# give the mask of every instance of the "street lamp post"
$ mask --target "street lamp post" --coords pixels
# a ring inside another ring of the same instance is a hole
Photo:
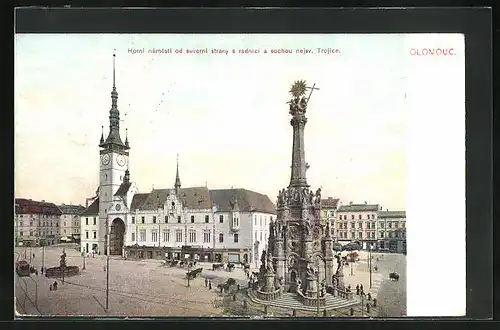
[[[364,314],[364,292],[361,292],[361,315],[363,318]]]
[[[317,315],[319,318],[320,314],[320,301],[319,282],[319,263],[318,261],[317,272],[316,276],[317,278]]]
[[[44,268],[44,258],[45,244],[43,244],[42,247],[42,268]]]
[[[109,221],[107,217],[106,219],[106,248],[107,252],[106,271],[106,295],[105,308],[106,312],[108,312],[109,304],[109,261],[110,249],[109,242],[110,244],[109,225]]]
[[[317,255],[317,267],[316,272],[317,284],[317,316],[320,316],[320,292],[319,288],[320,286],[319,284],[320,280],[319,276],[320,272],[320,262],[324,262],[324,260],[320,257],[322,256]]]
[[[369,282],[370,288],[371,290],[372,286],[372,256],[371,254],[372,246],[370,243],[369,248],[369,278],[370,284]]]

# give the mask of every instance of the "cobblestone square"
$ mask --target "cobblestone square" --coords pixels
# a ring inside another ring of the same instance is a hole
[[[202,264],[198,266],[204,268],[201,276],[191,281],[189,288],[185,279],[186,269],[175,267],[161,266],[161,260],[128,261],[110,257],[109,292],[109,312],[105,313],[106,289],[106,258],[100,255],[93,258],[85,258],[85,269],[82,270],[83,260],[78,251],[66,248],[67,258],[67,265],[79,266],[82,274],[65,278],[65,284],[59,279],[48,278],[40,274],[31,276],[33,280],[16,276],[16,298],[20,314],[37,315],[59,315],[74,316],[78,315],[97,316],[210,316],[222,315],[221,308],[216,308],[218,296],[217,284],[224,282],[230,277],[235,278],[241,284],[246,283],[243,270],[239,269],[229,272],[224,270],[211,271],[211,264]],[[58,266],[62,248],[58,247],[45,247],[45,268]],[[36,254],[32,264],[40,271],[42,264],[42,248],[33,248],[31,252]],[[58,281],[58,291],[50,291],[49,287],[54,281]],[[205,287],[205,277],[212,282],[212,291]],[[24,249],[16,249],[16,260],[19,252],[24,258]],[[22,289],[29,293],[25,302],[24,294]],[[30,248],[25,256],[29,259]],[[25,313],[21,312],[24,304]]]
[[[26,248],[26,260],[32,253],[32,263],[39,272],[38,276],[32,274],[31,279],[15,277],[16,302],[18,313],[28,315],[85,316],[128,316],[132,317],[157,316],[224,316],[224,306],[216,285],[224,282],[230,277],[235,279],[243,288],[247,282],[243,270],[238,268],[230,272],[223,270],[211,271],[211,264],[202,263],[196,267],[203,267],[202,275],[189,283],[189,288],[185,279],[186,269],[177,267],[162,266],[161,260],[151,260],[131,261],[110,257],[109,292],[109,312],[105,312],[106,292],[106,256],[85,257],[85,270],[82,269],[84,258],[74,248],[66,247],[67,265],[80,267],[81,274],[65,278],[65,284],[59,279],[48,278],[40,273],[43,254],[45,258],[44,264],[46,268],[57,267],[64,247],[46,247],[43,253],[41,248]],[[404,316],[406,312],[406,256],[397,254],[373,254],[373,266],[379,265],[379,272],[372,272],[372,289],[369,288],[369,271],[366,252],[360,252],[360,261],[353,264],[353,276],[350,265],[344,268],[345,283],[355,289],[356,284],[363,284],[365,291],[378,299],[379,309],[379,316]],[[398,282],[390,281],[387,274],[395,270],[402,276]],[[15,248],[15,260],[20,254],[20,259],[24,258],[25,248]],[[58,281],[58,291],[50,291],[49,287],[54,281]],[[205,287],[205,277],[212,282],[212,291]]]

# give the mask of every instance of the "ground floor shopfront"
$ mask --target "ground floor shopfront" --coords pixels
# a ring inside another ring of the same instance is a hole
[[[377,243],[378,248],[380,251],[384,251],[400,253],[406,253],[406,240],[400,239],[388,239],[384,240],[379,240]]]
[[[26,247],[33,246],[31,247],[40,246],[48,246],[60,243],[60,241],[58,237],[49,237],[45,238],[31,237],[19,237],[17,238],[16,239],[16,246],[28,246]]]
[[[375,240],[354,240],[338,239],[337,242],[338,243],[344,246],[350,243],[356,244],[360,246],[362,250],[368,250],[368,249],[371,245],[373,249],[374,248],[377,246],[377,241]]]
[[[124,257],[128,259],[157,259],[180,260],[185,260],[185,259],[202,262],[229,263],[248,263],[252,257],[249,249],[210,249],[192,246],[174,247],[157,247],[133,245],[124,247]]]

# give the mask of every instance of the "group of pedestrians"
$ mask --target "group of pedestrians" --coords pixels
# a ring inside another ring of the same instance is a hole
[[[207,280],[209,279],[205,277],[205,287],[208,287],[209,290],[212,290],[212,284],[211,280]]]

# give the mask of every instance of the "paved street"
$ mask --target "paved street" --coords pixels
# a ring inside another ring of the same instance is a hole
[[[351,264],[344,268],[344,278],[346,285],[350,284],[353,291],[355,292],[355,288],[357,284],[363,284],[364,291],[371,294],[374,298],[377,298],[379,309],[379,316],[384,317],[398,317],[402,315],[406,315],[406,256],[401,254],[383,253],[385,254],[372,253],[372,287],[370,290],[368,255],[366,251],[360,251],[360,261],[353,264],[352,275],[351,275]],[[395,271],[400,274],[400,281],[389,281],[389,273]],[[376,265],[378,266],[378,271],[373,270]],[[345,251],[342,255],[346,255]]]
[[[85,259],[86,269],[79,275],[67,278],[64,285],[60,279],[50,279],[40,274],[27,278],[15,277],[17,305],[20,313],[34,315],[77,315],[100,316],[108,315],[125,316],[214,316],[222,314],[216,286],[231,277],[241,284],[246,285],[247,281],[241,268],[231,272],[211,270],[211,264],[199,264],[203,268],[202,277],[191,281],[188,289],[185,277],[186,269],[176,267],[160,266],[160,260],[148,260],[134,261],[111,257],[110,262],[109,301],[109,313],[105,312],[106,273],[104,269],[107,260],[103,255]],[[406,256],[397,254],[373,254],[373,267],[378,264],[379,272],[372,272],[372,289],[369,288],[369,270],[365,252],[360,252],[361,260],[354,264],[352,276],[350,265],[344,268],[344,277],[346,285],[350,284],[354,291],[356,284],[363,284],[365,291],[378,299],[379,316],[390,316],[394,317],[406,314]],[[45,247],[45,267],[57,267],[59,263],[62,247]],[[84,260],[76,249],[66,248],[68,266],[74,265],[82,268]],[[32,263],[39,271],[42,264],[42,248],[33,248],[31,253],[36,253]],[[388,274],[394,270],[400,274],[400,282],[389,281]],[[50,291],[48,286],[56,280],[59,284],[58,291]],[[212,281],[212,292],[205,288],[204,277]],[[24,257],[24,248],[16,248],[15,252],[19,253]],[[30,253],[28,247],[26,254],[28,261]]]
[[[379,317],[393,317],[406,316],[406,308],[407,304],[406,295],[406,256],[399,254],[386,254],[380,262],[381,267],[385,268],[386,276],[380,288],[378,297],[379,303]],[[399,281],[390,281],[387,274],[394,271],[399,273],[400,277]]]
[[[202,277],[191,281],[189,289],[185,277],[186,269],[160,266],[160,260],[131,261],[114,258],[110,259],[109,300],[109,314],[104,311],[105,304],[106,274],[104,270],[106,259],[103,255],[85,259],[86,269],[79,275],[66,278],[63,285],[60,279],[50,279],[40,274],[32,276],[33,280],[16,277],[16,294],[18,305],[24,305],[25,314],[38,315],[90,315],[94,316],[105,315],[128,316],[200,316],[221,315],[221,310],[215,307],[217,284],[224,282],[230,277],[237,279],[241,283],[246,283],[245,276],[241,269],[236,269],[232,272],[208,270],[209,264],[199,265],[204,268]],[[45,267],[58,267],[62,248],[58,247],[45,247]],[[68,266],[74,265],[82,268],[83,259],[76,250],[66,248]],[[42,263],[42,253],[40,248],[33,248],[31,253],[35,253],[34,266],[39,270]],[[213,287],[212,292],[205,288],[204,276],[211,279]],[[50,291],[48,286],[56,280],[59,285],[58,291]],[[15,251],[24,255],[24,248],[16,248]],[[29,294],[26,300],[21,286]],[[29,247],[26,254],[29,262]]]

